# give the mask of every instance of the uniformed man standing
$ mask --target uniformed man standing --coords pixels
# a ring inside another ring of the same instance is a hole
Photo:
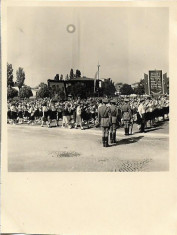
[[[118,120],[118,109],[115,104],[116,104],[116,100],[114,99],[110,101],[111,105],[110,108],[111,119],[110,134],[110,142],[112,143],[116,143],[116,131]]]
[[[110,108],[105,105],[109,102],[108,101],[107,99],[103,99],[103,104],[98,110],[98,119],[102,129],[102,139],[103,147],[108,147],[108,140],[110,124]]]
[[[130,123],[132,116],[131,108],[129,104],[129,100],[127,99],[125,99],[121,109],[122,111],[122,116],[124,125],[125,135],[129,135],[129,129]]]

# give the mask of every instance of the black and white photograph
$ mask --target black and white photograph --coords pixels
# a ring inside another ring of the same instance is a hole
[[[7,136],[8,172],[118,172],[156,172],[169,171],[169,124],[170,120],[169,111],[169,85],[170,81],[169,70],[169,7],[104,7],[100,6],[96,7],[64,6],[11,6],[7,7],[7,94]]]

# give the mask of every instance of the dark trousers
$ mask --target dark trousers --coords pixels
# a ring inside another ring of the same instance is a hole
[[[145,114],[142,114],[140,127],[140,131],[143,132],[144,132],[146,120],[145,119]]]
[[[100,128],[102,129],[102,137],[108,137],[109,135],[109,127],[104,127]]]

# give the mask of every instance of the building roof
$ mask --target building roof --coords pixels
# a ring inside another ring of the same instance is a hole
[[[75,78],[71,79],[71,80],[76,81],[88,81],[95,80],[93,78],[83,77],[79,77]],[[69,80],[69,81],[70,81],[70,80]]]
[[[59,80],[49,79],[46,81],[51,82],[55,82],[60,83],[64,81],[65,80]]]
[[[59,83],[64,82],[77,81],[94,81],[94,79],[93,78],[83,77],[79,77],[75,78],[67,80],[59,80],[57,81],[53,79],[48,79],[48,82],[55,82]]]

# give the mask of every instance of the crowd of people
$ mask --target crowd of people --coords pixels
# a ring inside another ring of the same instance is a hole
[[[109,98],[105,100],[100,98],[93,98],[72,100],[62,101],[55,101],[48,98],[32,100],[22,100],[18,101],[8,100],[7,107],[7,121],[9,124],[20,125],[25,123],[29,125],[40,124],[42,128],[45,124],[47,127],[60,126],[64,128],[81,128],[82,130],[87,128],[98,127],[101,125],[101,117],[99,114],[99,110],[104,104],[109,108],[113,104],[116,108],[116,117],[115,124],[116,128],[124,126],[125,130],[125,134],[129,134],[132,125],[136,122],[139,126],[141,132],[144,132],[144,129],[147,125],[148,122],[151,127],[160,119],[164,120],[168,119],[169,109],[169,97],[165,95],[164,96],[154,97],[149,96],[145,97],[136,97],[132,98],[128,97],[116,97],[113,99]],[[126,113],[129,113],[127,120],[126,119]]]

